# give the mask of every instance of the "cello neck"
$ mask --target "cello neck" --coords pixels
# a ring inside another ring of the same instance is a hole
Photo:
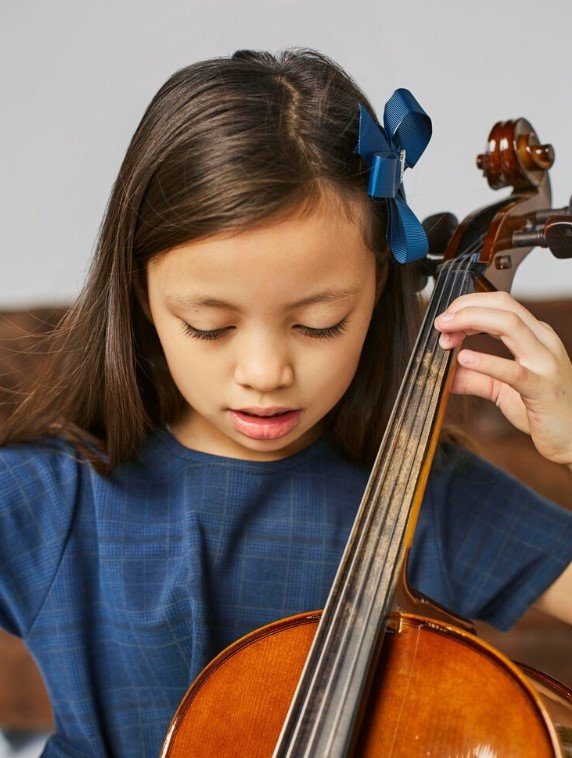
[[[378,659],[393,600],[395,589],[415,527],[425,479],[431,463],[445,404],[445,387],[452,363],[452,352],[441,349],[433,321],[457,297],[474,291],[483,267],[474,256],[464,256],[444,263],[440,273],[368,482],[347,544],[305,666],[274,753],[275,758],[290,756],[326,756],[336,758],[348,755],[370,681],[370,674]]]

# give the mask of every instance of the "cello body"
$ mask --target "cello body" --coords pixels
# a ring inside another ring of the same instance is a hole
[[[559,683],[540,674],[531,681],[534,671],[525,676],[518,667],[476,636],[442,622],[409,614],[400,614],[398,629],[386,633],[382,652],[375,671],[354,754],[366,757],[477,756],[483,758],[539,758],[561,754],[559,744],[572,750],[572,742],[567,741],[572,731],[572,697]],[[173,720],[161,758],[271,758],[319,622],[320,613],[300,614],[268,625],[250,633],[226,649],[206,667],[188,691]]]

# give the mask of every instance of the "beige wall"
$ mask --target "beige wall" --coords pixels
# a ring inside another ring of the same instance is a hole
[[[95,3],[69,0],[2,0],[0,7],[0,54],[2,85],[0,204],[0,306],[69,301],[78,291],[87,266],[105,204],[130,137],[155,91],[175,70],[194,61],[246,47],[276,49],[290,45],[309,45],[330,54],[352,73],[380,111],[395,87],[408,86],[433,118],[435,136],[417,168],[405,177],[409,202],[420,217],[448,209],[460,216],[496,198],[474,166],[474,156],[483,149],[493,122],[524,115],[534,124],[542,140],[554,143],[558,159],[552,173],[555,203],[565,205],[572,190],[572,105],[569,97],[571,4],[568,0],[552,0],[540,7],[535,0],[483,0],[479,2],[358,0],[352,4],[334,0],[163,0],[99,0]],[[572,293],[572,262],[557,261],[544,251],[533,252],[518,274],[513,292],[520,297],[541,298]]]

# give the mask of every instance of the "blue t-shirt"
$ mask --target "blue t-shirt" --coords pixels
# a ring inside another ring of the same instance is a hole
[[[46,746],[44,756],[138,758],[158,756],[170,719],[191,681],[216,653],[243,634],[277,618],[323,607],[369,474],[344,460],[323,438],[297,454],[274,462],[251,462],[198,452],[184,447],[165,429],[149,437],[137,460],[119,466],[110,477],[100,476],[62,440],[0,448],[0,625],[24,638],[44,674],[54,708],[57,730]],[[464,616],[481,618],[507,629],[572,561],[572,515],[465,451],[449,445],[439,452],[427,489],[410,562],[410,579],[421,591]]]

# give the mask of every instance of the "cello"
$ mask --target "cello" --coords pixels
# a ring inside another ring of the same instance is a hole
[[[427,479],[440,434],[456,363],[456,352],[441,348],[433,320],[461,295],[484,290],[509,290],[518,265],[535,245],[547,247],[559,258],[572,257],[572,209],[552,209],[548,171],[554,160],[553,147],[541,144],[530,122],[522,118],[497,123],[490,132],[486,152],[476,159],[493,189],[513,186],[509,197],[472,213],[458,225],[440,251],[431,250],[425,263],[437,281],[339,567],[324,610],[299,614],[256,629],[221,652],[194,680],[173,717],[160,758],[217,757],[386,756],[460,756],[537,758],[572,755],[572,692],[561,683],[529,667],[516,664],[476,636],[474,626],[415,591],[407,582],[407,561]]]

